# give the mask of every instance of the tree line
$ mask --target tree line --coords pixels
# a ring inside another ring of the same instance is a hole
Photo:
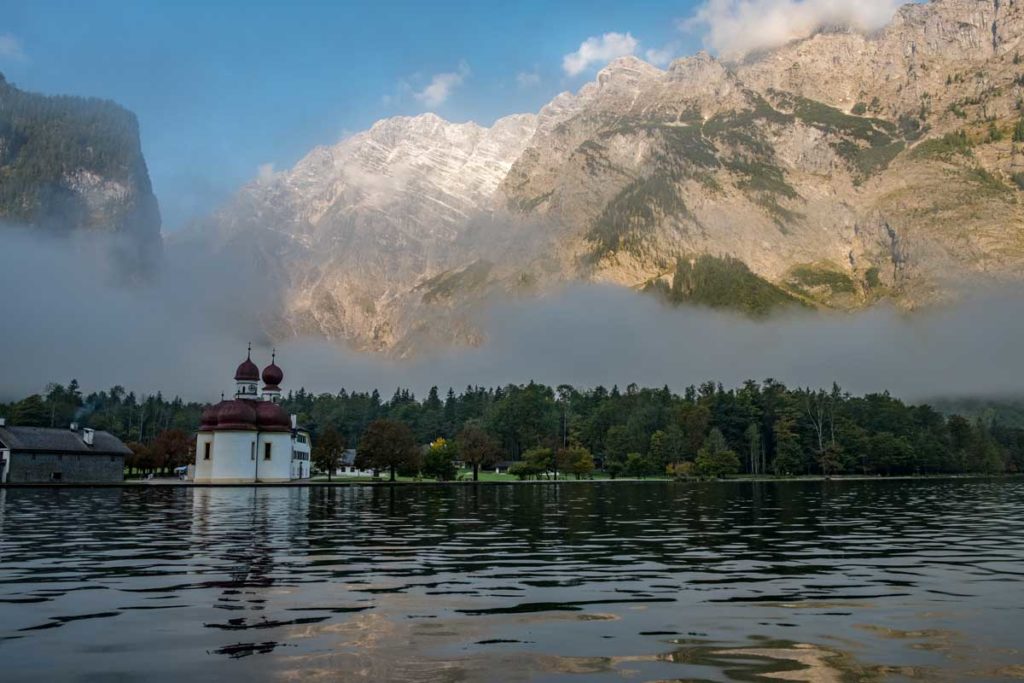
[[[450,388],[443,396],[435,386],[421,399],[401,388],[386,400],[376,391],[313,394],[302,389],[287,394],[282,406],[312,432],[315,446],[324,437],[339,454],[345,445],[360,452],[361,464],[388,472],[424,468],[431,452],[423,447],[443,439],[448,457],[481,467],[507,460],[519,476],[536,476],[551,469],[585,476],[589,464],[614,476],[755,474],[759,475],[846,474],[877,475],[1020,472],[1024,467],[1024,430],[989,419],[947,416],[927,405],[910,405],[886,393],[854,396],[835,386],[830,390],[794,388],[770,379],[729,389],[711,381],[680,392],[636,386],[582,389],[566,385],[552,387],[536,383],[489,388],[471,386],[458,393]],[[203,404],[155,395],[142,397],[118,387],[85,395],[74,380],[67,385],[51,384],[45,392],[0,407],[12,425],[63,426],[76,419],[84,426],[108,430],[140,450],[155,448],[147,465],[156,468],[192,460],[168,445],[191,442],[167,431],[190,433],[197,429]]]

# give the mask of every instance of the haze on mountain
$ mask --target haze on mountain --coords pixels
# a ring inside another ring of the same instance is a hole
[[[10,179],[0,217],[22,229],[5,233],[0,261],[1,308],[12,324],[0,338],[0,357],[19,360],[4,375],[9,399],[73,376],[94,387],[113,383],[200,398],[214,396],[223,382],[215,375],[225,348],[277,344],[301,383],[317,391],[515,382],[687,384],[711,379],[733,384],[754,376],[865,392],[887,388],[909,397],[1015,391],[1020,329],[1022,100],[1024,11],[1018,4],[985,0],[939,0],[900,8],[884,27],[876,15],[838,14],[834,2],[780,3],[803,10],[801,34],[775,33],[770,46],[708,41],[723,57],[700,53],[659,68],[630,55],[613,61],[578,92],[560,94],[537,113],[505,116],[489,127],[446,121],[433,114],[386,119],[333,145],[316,148],[289,170],[262,173],[215,213],[167,239],[158,262],[128,289],[107,286],[136,261],[113,242],[152,245],[160,224],[133,116],[111,103],[30,95],[10,85],[0,96],[0,178]],[[748,23],[744,4],[712,3],[726,14],[699,18],[720,27]],[[34,239],[55,233],[72,236],[64,241]]]

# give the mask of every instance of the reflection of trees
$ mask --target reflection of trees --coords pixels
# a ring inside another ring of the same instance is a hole
[[[723,580],[745,578],[812,575],[834,571],[827,558],[849,540],[841,531],[844,521],[862,519],[877,505],[911,505],[914,495],[901,492],[907,484],[804,482],[744,482],[713,484],[611,482],[499,486],[314,487],[302,490],[308,501],[298,532],[289,542],[291,554],[301,557],[303,574],[328,579],[378,583],[381,579],[437,575],[493,575],[498,568],[525,577],[548,561],[554,573],[572,567],[596,577],[612,568],[627,570],[643,563],[662,568],[648,571],[683,578],[690,574],[720,575]],[[236,579],[251,582],[270,576],[271,566],[261,564],[259,544],[253,544]],[[255,509],[252,524],[257,531],[266,512]],[[906,522],[885,519],[882,523],[898,528]]]

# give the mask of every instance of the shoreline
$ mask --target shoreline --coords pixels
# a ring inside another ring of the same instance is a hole
[[[504,486],[539,485],[587,485],[628,483],[666,484],[730,484],[753,483],[823,483],[877,481],[980,480],[1015,480],[1024,478],[1024,473],[994,475],[990,474],[952,474],[884,476],[878,475],[838,475],[834,476],[814,475],[784,477],[752,476],[702,480],[690,479],[646,478],[529,480],[523,481],[356,481],[297,480],[288,482],[216,483],[198,483],[174,479],[128,480],[122,482],[12,483],[0,484],[0,490],[9,489],[47,488],[54,489],[115,488],[243,488],[394,487],[422,486],[433,487]]]

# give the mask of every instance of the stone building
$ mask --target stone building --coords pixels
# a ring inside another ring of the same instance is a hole
[[[115,483],[124,481],[125,458],[132,453],[125,444],[108,432],[89,429],[78,429],[75,424],[69,429],[10,426],[0,423],[0,483]]]

